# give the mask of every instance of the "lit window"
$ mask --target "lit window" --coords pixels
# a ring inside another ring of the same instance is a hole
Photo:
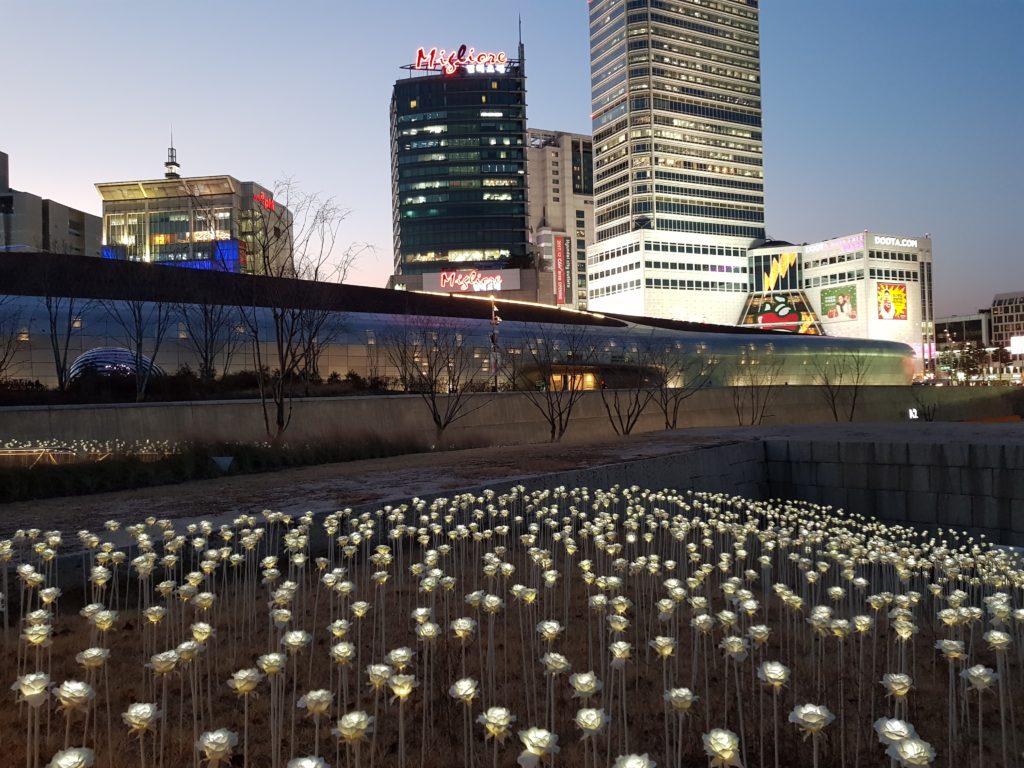
[[[17,337],[17,342],[29,342],[31,337],[27,328],[23,328],[18,331]]]
[[[414,109],[418,106],[418,101],[414,99],[409,101],[409,105],[410,109]]]

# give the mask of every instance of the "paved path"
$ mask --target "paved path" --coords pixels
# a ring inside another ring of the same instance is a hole
[[[266,508],[296,513],[344,507],[478,486],[504,480],[667,455],[730,442],[756,441],[773,437],[814,440],[833,439],[839,442],[871,442],[909,439],[932,444],[949,442],[1024,445],[1024,424],[979,424],[899,422],[702,429],[640,434],[601,442],[504,446],[402,456],[284,470],[264,474],[242,475],[127,491],[0,505],[0,538],[19,528],[57,528],[67,532],[86,528],[95,529],[108,519],[134,522],[146,517],[229,519],[241,513],[256,513]]]

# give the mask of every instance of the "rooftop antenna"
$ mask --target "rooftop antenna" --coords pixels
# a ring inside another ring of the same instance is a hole
[[[168,156],[165,164],[165,179],[179,179],[180,175],[179,171],[180,167],[176,159],[176,151],[174,147],[173,136],[173,125],[171,128],[171,137],[170,146],[168,149]]]
[[[518,30],[519,34],[518,49],[519,67],[521,75],[525,75],[525,53],[522,38],[522,24],[521,13],[518,16]]]

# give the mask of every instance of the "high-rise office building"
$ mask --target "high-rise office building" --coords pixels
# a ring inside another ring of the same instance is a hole
[[[527,215],[525,74],[521,44],[519,58],[513,59],[504,52],[484,52],[464,45],[454,49],[420,48],[405,77],[395,82],[391,104],[391,121],[394,263],[393,286],[439,291],[526,291],[526,297],[536,298],[536,287],[523,284],[531,264]]]
[[[528,129],[527,168],[530,234],[539,262],[539,302],[583,308],[587,307],[586,272],[586,248],[593,240],[594,223],[593,208],[593,165],[591,136],[536,129]]]
[[[735,325],[742,312],[750,286],[747,250],[764,239],[764,210],[758,0],[592,0],[590,12],[595,214],[595,242],[588,249],[589,308],[597,310]]]
[[[42,251],[99,257],[100,253],[100,220],[97,216],[83,212],[27,192],[11,189],[9,185],[9,162],[7,153],[0,152],[0,251]]]

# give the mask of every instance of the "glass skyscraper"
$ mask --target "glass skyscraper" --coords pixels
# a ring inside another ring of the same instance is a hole
[[[525,77],[521,60],[508,60],[504,54],[479,54],[465,46],[452,52],[419,50],[417,64],[408,66],[409,76],[395,82],[391,105],[393,212],[395,275],[417,275],[462,269],[496,270],[525,267],[529,261],[527,214]]]
[[[587,249],[589,305],[592,309],[735,325],[751,285],[747,249],[764,240],[764,210],[758,0],[592,0],[590,10],[595,216],[595,242]]]

